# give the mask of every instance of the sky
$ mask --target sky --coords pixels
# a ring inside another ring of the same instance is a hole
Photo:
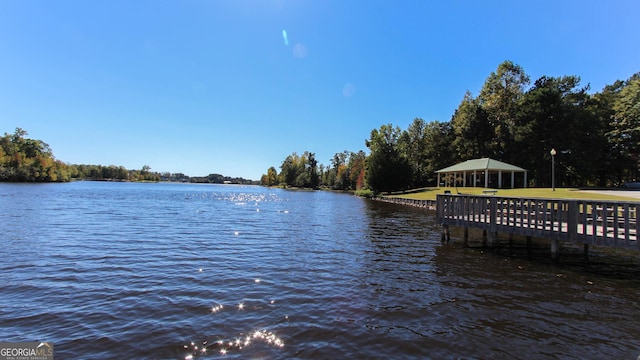
[[[371,0],[111,0],[107,1],[61,0],[0,0],[0,133],[12,133],[17,126],[50,145],[56,158],[68,163],[114,165],[136,170],[147,164],[154,171],[180,172],[194,177],[214,173],[257,180],[273,165],[277,170],[290,153],[314,152],[319,162],[328,166],[335,152],[367,150],[365,143],[372,130],[388,123],[405,130],[416,117],[428,121],[449,121],[467,90],[477,96],[486,78],[506,59],[520,65],[533,81],[542,76],[578,75],[593,92],[640,71],[640,0],[447,1]]]

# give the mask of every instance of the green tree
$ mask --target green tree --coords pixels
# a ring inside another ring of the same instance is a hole
[[[640,73],[636,73],[624,83],[615,97],[612,106],[613,113],[610,122],[611,129],[606,135],[613,146],[620,155],[626,165],[626,177],[632,179],[637,178],[638,168],[634,165],[638,163],[640,152]]]
[[[411,183],[410,186],[415,187],[422,186],[427,177],[427,162],[428,162],[426,150],[428,145],[425,140],[425,136],[426,122],[422,119],[416,117],[406,130],[401,133],[399,141],[399,147],[409,163],[412,169]]]
[[[478,99],[474,98],[468,90],[463,99],[454,113],[450,121],[454,135],[452,145],[455,150],[456,161],[463,161],[476,158],[490,157],[493,155],[489,150],[488,144],[492,144],[495,132],[488,119],[486,113],[480,104]]]
[[[319,164],[318,167],[319,176],[320,180],[319,181],[319,185],[320,187],[324,187],[328,186],[327,179],[327,172],[328,168],[323,164]]]
[[[277,170],[272,165],[267,171],[266,177],[267,175],[266,184],[264,185],[271,186],[277,185]]]
[[[429,159],[428,164],[425,170],[430,176],[428,184],[435,184],[436,180],[436,176],[435,171],[451,165],[456,162],[455,153],[455,149],[449,145],[453,143],[454,135],[452,127],[450,122],[445,122],[433,121],[428,123],[425,132],[425,142],[428,144],[426,156]]]
[[[412,169],[407,159],[402,153],[399,144],[401,132],[400,128],[387,124],[371,131],[370,138],[364,142],[370,150],[370,155],[367,161],[367,181],[369,188],[376,192],[387,192],[407,189],[411,182],[411,177]]]
[[[280,183],[290,186],[305,188],[317,188],[320,181],[318,171],[317,162],[315,158],[315,154],[307,151],[301,156],[297,155],[295,152],[285,158],[281,166],[281,171],[278,176]]]
[[[580,78],[576,76],[550,77],[543,76],[535,82],[533,87],[521,98],[514,128],[514,149],[511,157],[512,161],[530,170],[530,179],[534,179],[537,185],[550,186],[550,150],[555,148],[559,155],[555,157],[558,183],[566,186],[584,184],[595,181],[598,163],[593,159],[598,159],[606,143],[603,141],[601,127],[596,118],[587,108],[590,98],[587,93],[588,87],[579,88]]]
[[[496,72],[492,72],[485,82],[480,92],[479,98],[480,104],[487,115],[489,123],[494,131],[493,141],[488,144],[492,156],[508,162],[512,161],[511,156],[512,152],[515,148],[514,139],[515,124],[517,109],[517,105],[524,92],[526,87],[529,83],[529,78],[521,67],[510,61],[505,61],[498,66]]]
[[[297,175],[297,168],[298,156],[295,152],[288,156],[287,156],[280,167],[281,170],[279,174],[279,182],[287,185],[292,186],[295,182]]]
[[[315,153],[305,152],[304,156],[306,159],[306,163],[307,171],[309,179],[308,183],[305,184],[305,186],[313,189],[317,189],[320,181],[320,178],[318,172],[318,163],[315,157]]]
[[[624,153],[623,149],[618,146],[618,142],[615,139],[615,134],[612,120],[615,115],[613,105],[620,91],[624,87],[625,81],[617,80],[613,84],[605,86],[602,91],[593,95],[592,100],[589,105],[589,111],[594,114],[599,124],[599,139],[605,142],[605,146],[601,147],[601,152],[596,159],[599,166],[597,170],[598,186],[609,186],[620,182],[624,178],[623,174],[629,167],[629,159]]]

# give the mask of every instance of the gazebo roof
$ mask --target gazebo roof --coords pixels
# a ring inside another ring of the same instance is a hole
[[[445,168],[436,171],[436,173],[446,173],[457,172],[485,170],[496,171],[504,171],[525,172],[526,170],[517,166],[506,163],[496,160],[488,158],[483,158],[477,159],[468,160],[464,162]]]

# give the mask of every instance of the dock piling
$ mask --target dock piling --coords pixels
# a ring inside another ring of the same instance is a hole
[[[465,248],[466,247],[468,247],[469,229],[468,227],[464,227],[463,238]]]
[[[447,224],[443,224],[442,226],[441,241],[443,244],[446,240],[447,244],[450,240],[450,236],[449,227]]]
[[[557,260],[558,258],[558,250],[559,246],[558,241],[557,239],[551,239],[551,257],[553,260]]]

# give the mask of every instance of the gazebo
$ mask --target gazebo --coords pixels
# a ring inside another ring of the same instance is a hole
[[[524,186],[526,189],[527,181],[527,170],[514,165],[509,164],[489,158],[483,158],[479,159],[473,159],[436,171],[438,175],[438,186],[440,186],[440,181],[441,173],[444,177],[448,187],[452,176],[455,184],[462,175],[462,185],[467,187],[467,177],[472,176],[472,186],[476,187],[479,180],[478,175],[484,175],[484,187],[489,188],[490,178],[490,174],[497,174],[497,178],[498,188],[502,188],[502,178],[503,173],[511,173],[511,188],[515,188],[515,173],[524,173]]]

